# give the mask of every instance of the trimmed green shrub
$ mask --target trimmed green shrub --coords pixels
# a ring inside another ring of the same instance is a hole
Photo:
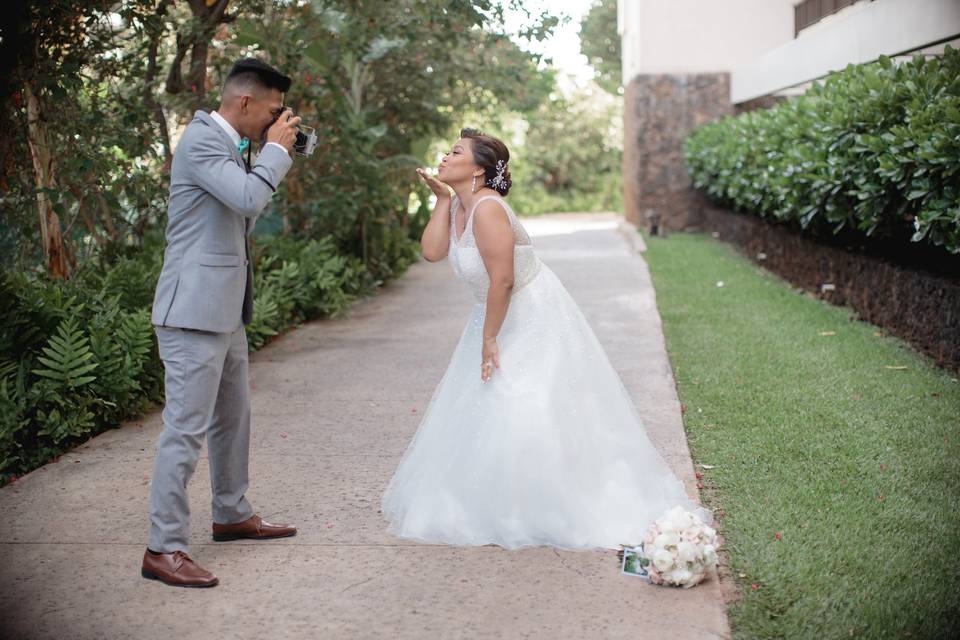
[[[774,221],[793,224],[810,233],[823,235],[852,229],[870,237],[908,240],[942,246],[952,253],[960,253],[960,51],[947,47],[942,58],[914,57],[911,61],[896,65],[886,56],[871,64],[852,65],[817,84],[804,95],[767,110],[751,112],[700,127],[687,138],[684,147],[685,162],[697,188],[704,188],[709,198],[723,205],[754,213]]]

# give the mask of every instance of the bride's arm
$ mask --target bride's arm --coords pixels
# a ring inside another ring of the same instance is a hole
[[[423,170],[419,169],[417,171],[420,176],[437,196],[437,200],[428,223],[424,229],[421,239],[421,251],[423,256],[427,261],[434,262],[441,260],[446,256],[449,250],[451,220],[450,219],[452,198],[448,188]]]
[[[473,230],[477,246],[489,276],[490,286],[487,297],[485,319],[483,330],[483,349],[481,364],[481,376],[483,381],[488,381],[494,369],[499,368],[499,350],[497,338],[507,313],[514,284],[514,236],[512,226],[506,212],[501,205],[494,200],[486,200],[478,205],[473,221]],[[492,363],[492,367],[484,367],[484,363]]]

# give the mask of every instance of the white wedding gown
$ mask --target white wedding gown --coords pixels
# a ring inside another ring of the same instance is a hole
[[[501,202],[512,224],[515,237],[515,284],[507,315],[499,333],[500,367],[485,385],[480,378],[482,332],[489,279],[472,234],[473,211],[468,215],[462,239],[455,239],[456,197],[452,205],[449,259],[457,277],[467,285],[477,299],[459,343],[412,440],[382,498],[382,511],[393,535],[422,541],[458,545],[494,544],[511,549],[539,544],[566,549],[617,548],[623,544],[639,544],[649,523],[677,504],[694,511],[709,523],[711,514],[690,501],[683,487],[651,443],[628,394],[581,311],[553,272],[537,258],[529,237],[506,202],[494,196],[486,196]]]

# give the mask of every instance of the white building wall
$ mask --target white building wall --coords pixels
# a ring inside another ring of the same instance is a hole
[[[871,2],[860,2],[802,31],[797,38],[735,66],[731,75],[731,102],[737,103],[773,93],[826,75],[847,66],[876,60],[881,54],[893,55],[917,49],[932,43],[960,36],[960,0],[875,0]]]
[[[623,83],[625,87],[637,74],[670,74],[727,72],[765,52],[794,38],[794,5],[797,0],[618,0],[618,22],[622,43]]]

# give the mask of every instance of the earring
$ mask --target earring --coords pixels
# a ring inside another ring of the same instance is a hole
[[[476,191],[476,175],[474,175],[472,179],[472,193],[475,193]]]

